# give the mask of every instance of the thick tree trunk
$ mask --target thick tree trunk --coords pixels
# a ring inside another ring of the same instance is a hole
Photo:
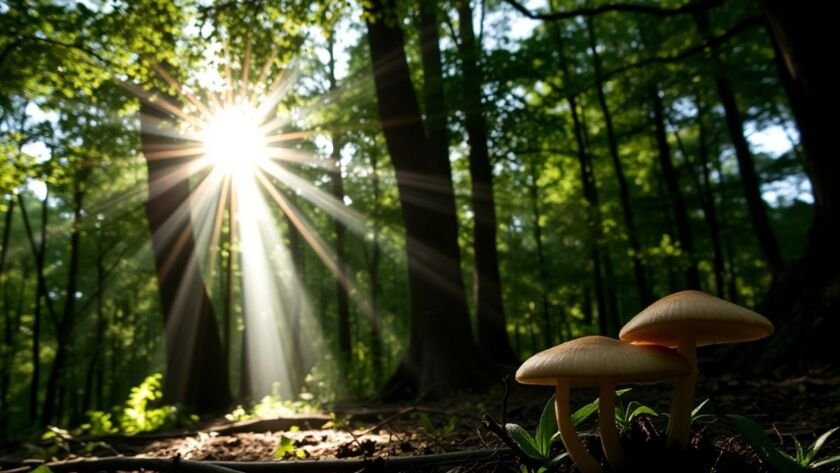
[[[725,70],[718,53],[716,44],[712,42],[707,13],[703,11],[694,15],[700,33],[710,45],[709,52],[717,91],[724,109],[726,126],[734,147],[743,189],[751,221],[768,269],[774,279],[784,270],[784,262],[779,245],[767,214],[765,204],[761,196],[760,181],[755,169],[753,157],[743,131],[743,121],[732,86],[725,74]]]
[[[451,176],[445,172],[448,163],[440,162],[438,154],[433,152],[422,125],[420,112],[405,57],[403,34],[397,23],[386,17],[395,13],[393,6],[386,8],[382,1],[375,0],[369,5],[367,24],[369,44],[380,120],[395,171],[405,229],[410,295],[410,337],[408,351],[396,373],[383,394],[436,394],[452,389],[473,387],[490,381],[472,337],[460,265],[454,195]]]
[[[148,170],[149,194],[146,210],[152,237],[152,248],[158,275],[161,303],[165,323],[166,367],[164,381],[164,401],[168,403],[180,403],[201,414],[225,409],[230,401],[228,371],[225,366],[224,354],[216,319],[201,274],[195,250],[195,243],[189,207],[190,192],[189,175],[189,158],[172,158],[170,152],[180,150],[179,142],[160,133],[157,128],[159,122],[171,119],[167,113],[145,101],[141,105],[141,143]]]
[[[690,223],[677,172],[673,164],[669,145],[667,139],[664,107],[658,90],[654,87],[650,91],[653,108],[653,116],[659,161],[664,181],[668,191],[676,224],[678,237],[682,250],[689,259],[689,265],[685,272],[686,280],[686,287],[690,289],[700,289],[700,281]]]
[[[836,137],[836,108],[840,100],[835,73],[825,55],[825,45],[835,43],[835,19],[825,8],[807,7],[780,0],[761,0],[760,4],[767,19],[779,59],[779,72],[788,95],[799,130],[815,202],[815,214],[809,233],[805,255],[772,287],[765,304],[767,315],[783,325],[779,330],[795,336],[792,346],[795,351],[783,350],[792,356],[783,359],[797,359],[805,363],[812,361],[835,362],[837,355],[837,344],[830,338],[840,330],[840,291],[840,272],[834,262],[840,261],[840,228],[837,224],[840,206],[840,160],[837,156]]]
[[[593,60],[596,90],[599,103],[605,123],[610,154],[619,189],[619,196],[630,249],[632,252],[633,268],[640,305],[644,307],[653,301],[648,285],[642,257],[642,253],[630,198],[629,187],[624,172],[618,149],[618,144],[613,125],[611,113],[603,89],[602,68],[595,37],[594,27],[591,19],[587,19],[587,25],[590,49]]]
[[[507,326],[502,297],[496,238],[497,226],[492,166],[488,146],[488,131],[483,111],[482,90],[484,79],[480,63],[479,47],[473,29],[472,11],[469,0],[462,0],[458,9],[459,17],[460,54],[462,65],[465,123],[468,138],[472,204],[474,217],[474,253],[475,261],[474,284],[474,298],[476,302],[478,342],[481,349],[495,362],[515,364],[519,361],[510,346],[506,326]]]

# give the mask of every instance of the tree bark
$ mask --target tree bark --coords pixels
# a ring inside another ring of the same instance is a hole
[[[460,388],[471,388],[490,381],[472,337],[460,264],[454,194],[451,177],[446,171],[448,164],[440,161],[438,153],[434,153],[424,131],[417,99],[410,77],[405,55],[403,34],[393,16],[395,9],[389,1],[389,8],[381,0],[373,0],[368,7],[367,29],[380,122],[395,171],[406,234],[406,245],[410,294],[410,337],[408,351],[396,373],[382,393],[387,396],[426,394],[433,395]]]
[[[735,152],[744,193],[751,221],[768,269],[773,279],[777,278],[785,268],[782,254],[772,226],[768,217],[765,203],[761,196],[760,181],[755,169],[753,157],[743,131],[743,121],[732,86],[725,74],[725,70],[719,55],[717,45],[711,39],[708,16],[705,10],[695,14],[695,21],[702,36],[709,45],[709,51],[716,88],[725,112],[725,121]]]
[[[529,198],[530,197],[533,222],[533,236],[536,246],[538,270],[540,281],[543,328],[543,342],[545,347],[550,347],[554,345],[553,338],[554,332],[552,326],[550,314],[550,301],[548,296],[549,288],[549,279],[543,245],[542,228],[540,221],[542,214],[539,204],[538,176],[536,168],[531,162],[530,167]]]
[[[342,370],[345,374],[353,362],[350,312],[346,263],[345,246],[346,226],[337,218],[333,220],[335,238],[336,265],[338,269],[338,274],[336,280],[337,307],[339,354],[340,362],[344,365]],[[331,158],[334,168],[330,174],[332,195],[339,203],[344,201],[344,186],[343,182],[341,156],[342,141],[339,132],[331,132],[332,149]],[[329,56],[328,67],[329,91],[334,94],[339,86],[335,73],[334,40],[332,34],[328,41],[328,48]]]
[[[682,191],[679,185],[679,177],[673,164],[669,145],[667,141],[664,106],[659,91],[656,87],[652,87],[650,92],[653,108],[653,116],[659,161],[664,181],[668,191],[677,229],[677,233],[681,248],[689,259],[689,265],[685,273],[687,289],[700,289],[700,281],[690,223]]]
[[[587,223],[590,235],[590,258],[593,268],[593,274],[599,329],[600,334],[606,336],[610,334],[609,322],[611,318],[607,300],[607,288],[604,280],[601,249],[602,229],[601,217],[593,166],[587,150],[583,129],[578,111],[577,99],[571,92],[567,92],[565,97],[569,107],[573,125],[573,133],[577,147],[576,152],[579,164],[583,196],[587,203]],[[556,25],[552,25],[557,46],[557,52],[564,83],[571,82],[571,75],[564,51],[564,43],[561,33]]]
[[[45,396],[41,420],[41,425],[46,426],[61,418],[63,402],[56,398],[69,351],[69,345],[75,325],[79,259],[81,232],[82,207],[86,189],[86,182],[91,170],[84,166],[73,178],[73,218],[70,237],[69,259],[67,268],[67,281],[65,291],[65,300],[61,318],[55,321],[56,337],[56,351],[47,381]]]
[[[635,220],[631,203],[629,189],[618,150],[618,141],[615,134],[610,110],[603,89],[602,68],[600,58],[597,49],[593,22],[591,18],[587,18],[586,23],[588,32],[590,49],[593,60],[596,90],[599,103],[605,123],[610,154],[619,189],[619,197],[628,239],[628,243],[632,252],[633,268],[640,305],[644,307],[652,303],[652,297],[648,285]]]
[[[161,304],[165,325],[166,363],[164,382],[164,402],[183,404],[199,414],[225,409],[230,401],[228,371],[225,366],[224,353],[213,308],[202,279],[195,251],[195,243],[190,213],[189,158],[168,157],[166,152],[178,151],[180,144],[178,140],[164,136],[156,129],[158,123],[172,119],[166,112],[144,101],[141,105],[141,144],[148,171],[149,196],[146,211],[152,238],[152,249],[157,270]]]
[[[814,197],[814,218],[808,236],[806,252],[771,290],[765,304],[767,315],[779,322],[786,321],[781,330],[796,336],[795,342],[782,351],[782,360],[797,359],[804,363],[815,361],[833,362],[837,356],[836,344],[830,337],[840,329],[840,297],[837,290],[840,285],[840,273],[833,262],[840,261],[840,229],[837,224],[840,207],[840,161],[837,157],[836,139],[836,108],[840,98],[836,84],[836,74],[825,57],[825,45],[835,43],[835,19],[823,8],[802,6],[779,0],[760,0],[760,4],[768,23],[778,58],[779,71],[798,126]]]
[[[379,301],[380,283],[379,278],[381,251],[379,246],[380,234],[379,212],[380,190],[379,186],[378,159],[377,152],[373,150],[370,154],[372,172],[371,179],[373,207],[371,216],[372,218],[370,258],[368,262],[368,270],[370,282],[371,332],[371,353],[374,384],[378,387],[383,377],[383,344],[381,330],[381,315],[379,309]]]
[[[48,209],[49,187],[41,205],[41,236],[40,243],[36,245],[32,228],[25,205],[23,194],[18,193],[18,201],[22,218],[30,246],[35,259],[35,268],[37,280],[37,285],[35,297],[35,305],[33,313],[32,342],[32,351],[31,349],[33,368],[31,378],[29,394],[29,412],[30,422],[37,423],[38,411],[38,394],[40,383],[40,341],[42,318],[42,298],[45,299],[45,304],[51,317],[55,319],[55,314],[51,307],[44,274],[45,259],[47,239]]]
[[[507,332],[507,326],[502,297],[497,248],[497,225],[492,166],[488,145],[488,132],[483,110],[482,93],[484,79],[480,61],[480,46],[476,41],[473,25],[472,11],[469,0],[462,0],[458,8],[459,22],[460,52],[462,67],[465,126],[468,136],[468,152],[474,225],[473,239],[475,264],[474,279],[474,298],[476,305],[477,331],[479,346],[494,362],[516,364],[518,359],[511,349]]]

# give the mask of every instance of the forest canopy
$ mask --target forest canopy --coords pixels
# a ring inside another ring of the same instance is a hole
[[[838,251],[837,214],[831,122],[819,120],[832,102],[827,72],[814,51],[820,37],[803,33],[807,18],[779,1],[609,2],[484,0],[246,1],[160,0],[0,1],[0,426],[0,437],[12,437],[40,425],[77,425],[124,402],[144,382],[162,385],[163,401],[192,413],[222,412],[272,393],[281,400],[319,402],[378,394],[385,398],[428,396],[495,383],[518,362],[547,347],[587,334],[616,336],[621,326],[652,301],[681,289],[697,289],[764,312],[788,338],[765,345],[767,356],[793,363],[833,358],[826,336],[837,328]]]

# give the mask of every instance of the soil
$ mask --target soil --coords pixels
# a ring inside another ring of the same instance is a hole
[[[170,458],[201,461],[276,462],[299,460],[369,459],[358,470],[385,470],[375,459],[491,449],[501,449],[497,456],[477,462],[465,457],[445,465],[425,468],[421,460],[413,470],[439,471],[520,471],[513,454],[507,450],[504,443],[482,424],[482,414],[488,414],[502,422],[515,422],[532,433],[551,390],[510,384],[506,392],[500,387],[484,393],[472,393],[444,401],[381,405],[358,403],[338,403],[329,414],[296,416],[280,419],[231,423],[224,420],[206,423],[191,431],[91,438],[65,438],[51,442],[11,445],[0,450],[0,471],[22,473],[42,462],[116,456]],[[840,424],[840,369],[826,368],[789,376],[700,376],[697,389],[697,401],[711,399],[704,411],[718,416],[717,420],[696,426],[689,450],[677,453],[665,448],[662,436],[667,421],[664,416],[638,418],[622,438],[627,457],[628,471],[710,473],[762,473],[771,471],[725,420],[724,414],[736,413],[747,416],[766,428],[774,444],[793,454],[793,435],[804,445],[810,445],[818,435]],[[638,386],[620,398],[625,402],[637,400],[659,412],[667,412],[672,387],[665,385]],[[603,460],[595,430],[595,416],[579,428],[589,451],[599,460]],[[597,397],[596,390],[573,390],[574,409]],[[820,451],[819,458],[840,454],[840,434],[835,435]],[[559,465],[560,472],[576,472],[568,459]],[[277,456],[278,445],[288,444],[285,454]],[[47,459],[33,459],[46,453]]]

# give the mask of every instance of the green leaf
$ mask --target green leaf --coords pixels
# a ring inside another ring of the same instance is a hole
[[[824,466],[831,466],[836,464],[840,464],[840,455],[835,455],[837,456],[830,457],[826,459],[810,464],[811,468],[820,468]]]
[[[543,411],[538,425],[536,430],[535,439],[537,448],[541,455],[548,457],[550,450],[551,443],[553,435],[558,431],[555,414],[555,397],[553,394],[546,404]]]
[[[809,449],[810,459],[813,459],[817,454],[820,449],[830,436],[840,428],[840,425],[822,434],[814,443]]]
[[[638,416],[642,414],[646,414],[652,416],[658,416],[657,412],[648,406],[640,405],[629,414],[629,420],[631,420]]]
[[[294,444],[291,438],[285,436],[281,436],[280,442],[274,452],[274,456],[277,458],[283,458],[287,455],[293,453],[295,449]]]
[[[709,399],[707,398],[692,410],[691,417],[693,419],[698,416],[700,412],[706,405],[709,401]]]
[[[545,466],[546,470],[552,471],[556,471],[557,465],[564,460],[569,456],[569,452],[565,452],[551,459]]]
[[[51,469],[47,466],[42,464],[35,468],[31,473],[51,473]]]
[[[759,425],[747,417],[738,415],[729,415],[735,426],[740,432],[744,439],[761,458],[764,461],[772,467],[782,473],[796,473],[805,471],[805,468],[801,466],[791,457],[775,447]]]
[[[798,439],[794,436],[792,436],[793,441],[795,448],[796,453],[795,455],[795,459],[797,463],[803,466],[807,466],[810,461],[807,457],[811,455],[810,454],[806,456],[801,444]]]
[[[548,457],[541,454],[534,438],[520,426],[516,424],[509,423],[505,425],[506,431],[511,438],[525,454],[534,459],[544,461]]]
[[[577,410],[571,415],[571,419],[574,426],[577,426],[589,418],[593,414],[598,410],[599,402],[598,398],[596,400],[590,403],[585,405]]]

